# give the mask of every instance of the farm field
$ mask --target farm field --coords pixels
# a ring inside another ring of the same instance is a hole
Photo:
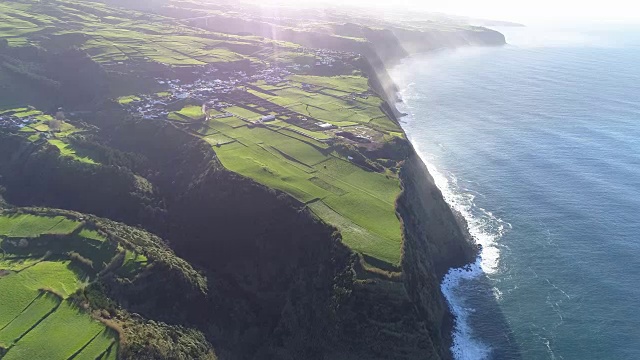
[[[203,119],[205,115],[202,111],[202,106],[188,105],[179,110],[180,111],[170,113],[168,117],[170,120],[183,121],[191,121]]]
[[[133,265],[126,271],[133,272],[147,265],[147,258],[141,254],[127,255],[129,251],[122,249],[116,244],[107,241],[104,235],[81,222],[64,216],[54,216],[31,213],[15,213],[1,212],[0,217],[0,314],[0,350],[5,352],[3,359],[67,359],[78,353],[77,358],[95,359],[110,352],[114,354],[117,347],[117,335],[77,306],[69,296],[93,281],[99,271],[119,253],[126,251],[125,256]]]
[[[342,233],[344,242],[356,250],[394,265],[400,262],[401,234],[400,223],[396,216],[394,201],[400,191],[398,178],[365,170],[327,149],[316,147],[300,139],[288,136],[276,131],[260,127],[252,128],[242,127],[234,129],[226,129],[218,128],[221,134],[237,141],[218,146],[214,148],[224,166],[231,170],[252,178],[263,184],[288,193],[304,203],[309,203],[311,208],[320,218],[337,227],[346,230]]]
[[[383,132],[394,131],[401,131],[399,126],[388,118],[380,108],[382,102],[377,96],[357,97],[351,96],[352,91],[364,92],[368,89],[366,78],[354,76],[344,77],[319,77],[294,75],[290,77],[289,87],[273,90],[274,96],[254,90],[247,90],[252,94],[306,116],[340,127],[347,127],[355,125],[366,125]],[[306,91],[301,88],[310,81],[316,82],[318,86],[327,86],[318,91]],[[348,92],[339,89],[349,90]]]
[[[66,143],[61,140],[57,139],[52,139],[48,141],[52,145],[56,146],[60,151],[62,155],[73,159],[80,162],[88,164],[96,164],[97,162],[87,155],[83,156],[78,154],[78,150],[70,144]]]
[[[263,116],[259,114],[243,108],[237,106],[233,106],[225,109],[225,111],[226,111],[234,115],[245,118],[249,120],[256,120],[262,117]]]
[[[53,116],[44,113],[34,109],[30,110],[26,108],[15,108],[13,109],[6,109],[0,112],[0,115],[6,114],[15,116],[25,122],[19,132],[33,142],[45,139],[51,145],[57,148],[62,156],[69,158],[82,163],[94,165],[98,163],[89,152],[74,145],[69,141],[68,136],[81,132],[81,130],[68,122],[61,120],[55,120]],[[57,123],[54,129],[52,122]]]
[[[35,7],[28,3],[0,4],[0,37],[6,38],[11,46],[20,46],[29,44],[38,45],[48,48],[59,46],[76,46],[86,51],[96,62],[107,65],[118,65],[125,62],[153,62],[176,67],[203,65],[209,63],[223,63],[244,60],[251,60],[247,55],[258,50],[257,43],[243,38],[219,34],[218,38],[200,37],[198,31],[182,27],[162,26],[163,17],[116,9],[98,3],[92,4],[93,9],[88,9],[72,1],[56,0],[56,7]],[[234,51],[241,43],[248,54],[241,54]],[[147,17],[144,24],[138,20],[142,17]]]

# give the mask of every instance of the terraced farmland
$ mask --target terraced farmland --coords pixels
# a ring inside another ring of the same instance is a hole
[[[78,359],[115,358],[118,346],[116,333],[94,319],[71,299],[72,294],[94,281],[98,273],[120,253],[126,252],[118,244],[106,240],[105,236],[77,219],[60,216],[41,215],[34,213],[0,212],[0,322],[0,356],[4,359],[65,359],[76,355]],[[140,266],[146,266],[146,262],[140,262]]]
[[[216,39],[194,36],[199,32],[187,28],[161,25],[167,18],[129,11],[119,10],[96,3],[90,8],[71,1],[56,1],[54,6],[25,3],[0,4],[0,38],[6,38],[11,46],[20,46],[30,44],[42,46],[46,48],[76,46],[86,51],[96,62],[107,65],[128,62],[154,62],[172,66],[196,66],[211,63],[224,63],[248,59],[246,55],[240,54],[231,49],[244,48],[248,54],[260,49],[255,44],[234,36],[220,35]]]
[[[351,95],[353,91],[363,92],[367,91],[366,79],[361,77],[317,77],[293,75],[288,87],[271,91],[275,96],[249,89],[250,93],[275,104],[283,106],[299,114],[340,127],[347,127],[357,125],[364,125],[383,131],[401,131],[399,126],[388,118],[386,114],[379,108],[382,102],[377,96],[360,97]],[[311,92],[301,89],[306,82],[298,82],[298,80],[315,81],[320,84],[318,89]],[[344,81],[344,84],[333,88],[324,86],[336,86]],[[330,80],[320,81],[315,78]]]

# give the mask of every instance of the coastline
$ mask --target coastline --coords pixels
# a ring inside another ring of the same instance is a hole
[[[449,253],[462,244],[473,251],[472,255],[460,256],[447,256],[447,253],[434,253],[430,248],[428,253],[438,261],[447,265],[445,270],[438,269],[438,295],[444,299],[446,316],[441,317],[442,331],[448,332],[442,336],[442,344],[447,347],[448,357],[456,359],[518,359],[523,357],[509,324],[494,292],[494,286],[488,277],[497,267],[497,252],[494,241],[502,235],[502,230],[497,233],[487,232],[483,225],[487,214],[495,220],[501,229],[508,229],[511,225],[474,206],[465,195],[465,189],[457,186],[455,176],[442,171],[431,159],[430,154],[421,150],[425,143],[421,140],[419,128],[424,128],[424,124],[417,115],[424,117],[429,115],[410,105],[405,106],[398,102],[399,111],[410,113],[408,120],[402,127],[405,135],[411,144],[412,151],[418,155],[416,161],[422,164],[424,176],[445,205],[440,206],[442,212],[451,212],[455,218],[457,230],[463,233],[464,241],[450,233],[446,238],[431,230],[424,239],[433,246],[449,248]],[[475,325],[480,318],[489,319],[495,326],[485,333],[476,333]],[[401,95],[410,101],[416,97],[411,93],[405,93],[411,86],[401,88]],[[434,203],[434,198],[430,195],[419,197],[423,203]],[[403,74],[394,71],[395,78],[403,85]],[[427,217],[427,222],[442,222],[441,218]],[[412,66],[399,71],[411,71]],[[475,213],[480,210],[484,215]],[[409,244],[413,239],[407,238]],[[416,173],[412,177],[420,176]]]
[[[470,233],[469,225],[463,214],[445,199],[443,191],[437,184],[425,161],[418,152],[414,143],[410,141],[406,130],[400,122],[400,118],[410,115],[398,109],[397,104],[402,102],[399,88],[385,67],[382,77],[377,70],[371,85],[385,101],[385,106],[390,108],[390,117],[400,125],[410,147],[410,154],[401,169],[400,176],[403,190],[396,203],[396,209],[403,227],[403,254],[402,265],[406,290],[422,318],[439,327],[439,333],[429,331],[432,337],[441,343],[441,358],[453,359],[459,357],[461,350],[456,348],[456,328],[464,314],[458,310],[453,302],[451,291],[461,279],[481,276],[481,254],[482,248]],[[399,58],[393,66],[398,66],[404,58],[421,54],[428,55],[444,50],[444,46]],[[393,89],[393,97],[389,96],[388,89]],[[409,201],[410,197],[419,201]]]
[[[447,204],[441,191],[435,184],[433,177],[420,157],[412,146],[412,152],[402,168],[400,174],[403,191],[397,202],[397,210],[402,220],[404,237],[402,266],[406,291],[417,308],[421,319],[431,324],[430,335],[440,344],[442,358],[452,359],[453,333],[456,315],[452,312],[440,285],[450,269],[463,267],[473,262],[478,255],[478,249],[472,242],[463,218]]]

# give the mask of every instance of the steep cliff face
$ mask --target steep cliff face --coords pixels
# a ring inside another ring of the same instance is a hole
[[[439,354],[442,359],[448,359],[451,355],[448,348],[451,342],[452,317],[440,289],[440,282],[449,268],[462,266],[472,261],[476,255],[476,250],[466,232],[466,224],[451,210],[419,156],[412,150],[400,173],[403,191],[397,202],[397,210],[403,222],[404,242],[403,248],[404,254],[402,264],[405,286],[409,297],[416,307],[420,317],[426,321],[428,331],[433,343],[437,344]]]
[[[472,27],[468,29],[457,29],[448,31],[435,29],[426,31],[408,30],[399,28],[383,29],[373,29],[365,27],[360,27],[360,31],[367,40],[369,45],[363,51],[369,68],[367,72],[372,88],[392,105],[399,100],[397,96],[398,89],[386,70],[396,65],[403,59],[410,55],[429,52],[441,49],[453,49],[466,46],[500,46],[507,44],[504,35],[496,31],[480,27]]]

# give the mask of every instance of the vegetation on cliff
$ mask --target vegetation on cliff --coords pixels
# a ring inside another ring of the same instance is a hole
[[[173,294],[182,297],[206,292],[206,282],[189,264],[175,256],[160,239],[142,231],[88,215],[73,212],[40,208],[11,208],[0,211],[0,241],[2,274],[0,281],[0,295],[4,308],[0,314],[0,355],[6,359],[37,358],[64,358],[75,356],[82,358],[115,358],[118,353],[124,356],[133,355],[142,350],[146,352],[200,356],[207,354],[214,355],[211,347],[201,334],[194,330],[185,332],[181,328],[133,316],[127,309],[145,310],[136,300],[128,288],[136,286],[140,279],[158,276],[171,277],[173,282],[145,281],[145,289],[156,304]],[[164,334],[164,341],[157,343],[150,343],[155,333]],[[145,327],[145,332],[130,333],[129,327]],[[151,309],[144,314],[153,314]]]

